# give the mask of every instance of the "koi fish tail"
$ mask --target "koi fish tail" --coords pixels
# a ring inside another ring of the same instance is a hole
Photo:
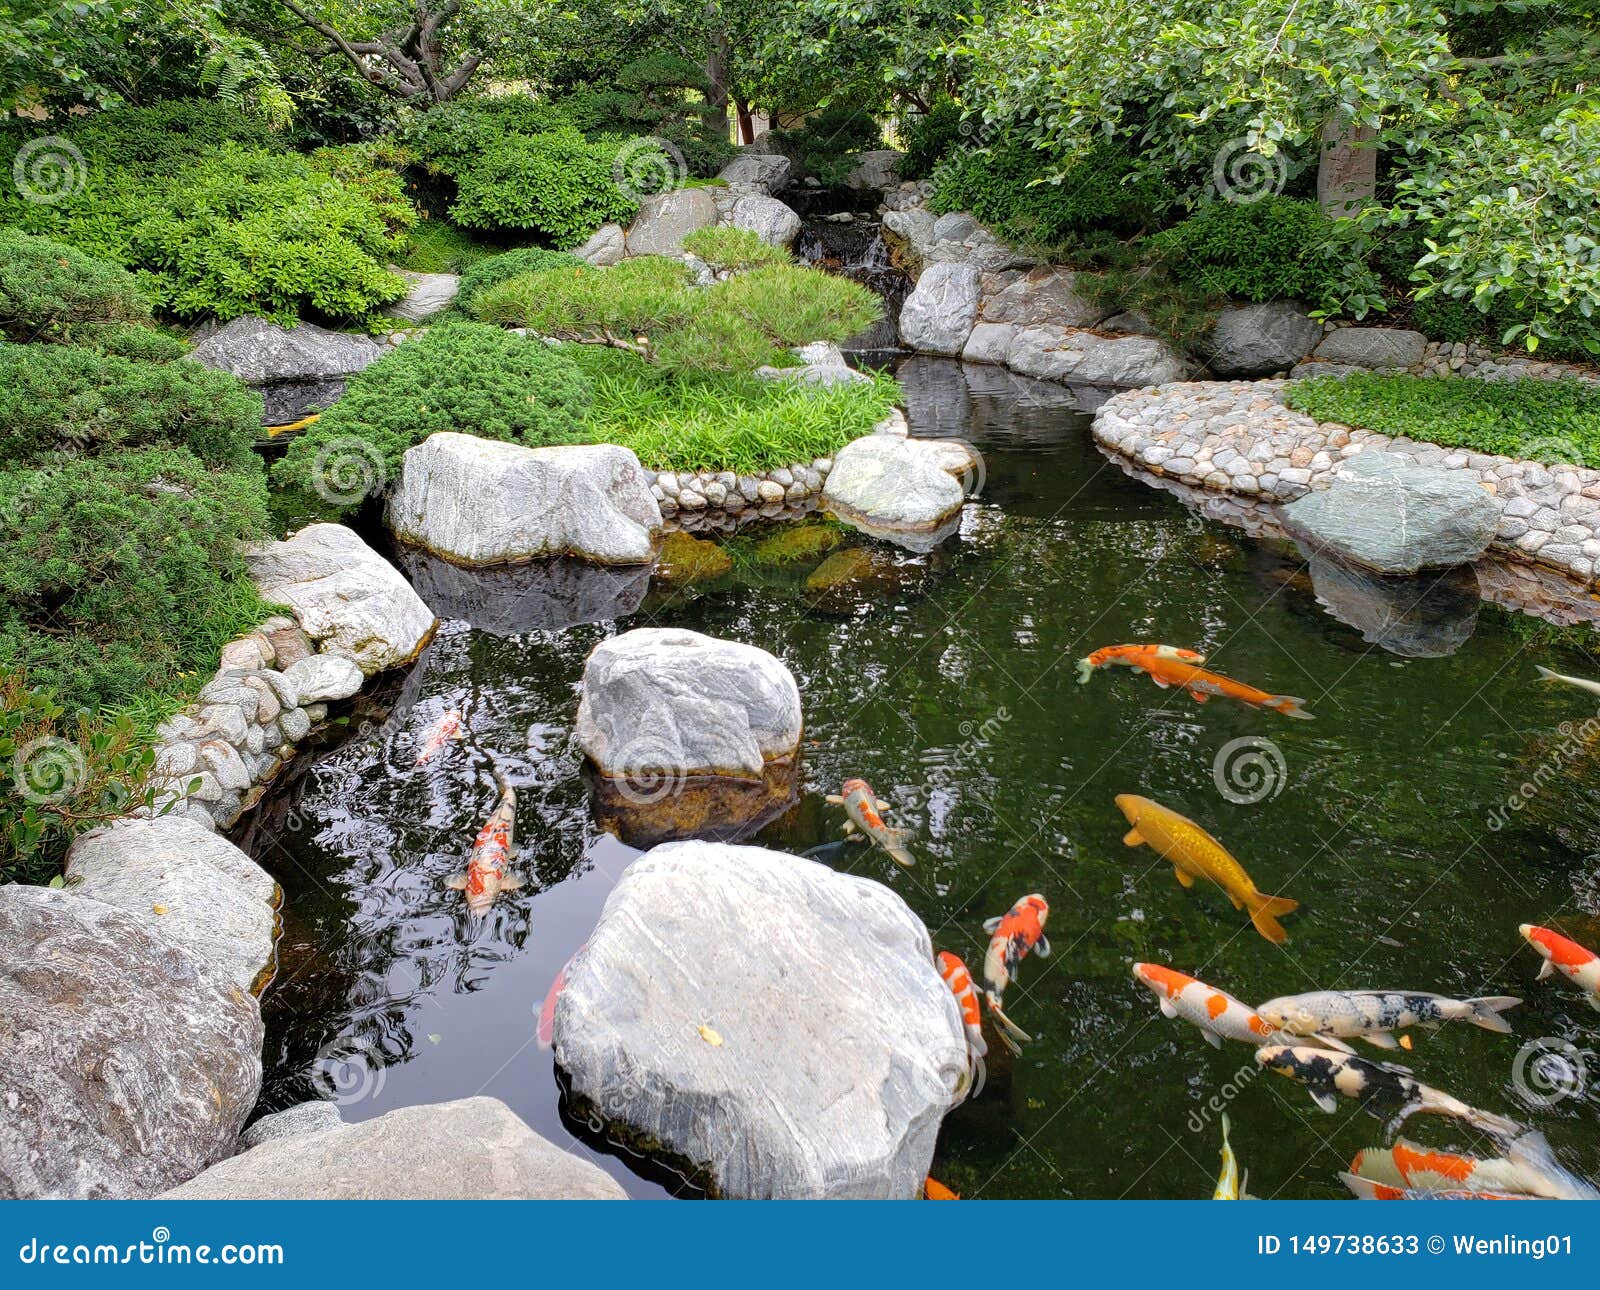
[[[1077,671],[1078,684],[1089,684],[1094,671],[1094,665],[1089,656],[1078,660]]]
[[[1541,665],[1536,665],[1536,670],[1542,680],[1549,682],[1561,682],[1564,678],[1559,674]]]
[[[1509,1143],[1525,1133],[1526,1127],[1506,1117],[1474,1108],[1439,1090],[1424,1085],[1419,1087],[1412,1099],[1402,1107],[1389,1124],[1390,1130],[1397,1130],[1411,1115],[1422,1112],[1444,1115],[1458,1119],[1503,1142]]]
[[[986,1066],[984,1057],[974,1052],[970,1055],[970,1067],[973,1083],[968,1096],[968,1100],[974,1099],[981,1094],[986,1082]]]
[[[915,859],[904,845],[903,840],[905,834],[902,829],[889,830],[883,842],[883,850],[894,861],[903,867],[909,868],[915,866]]]
[[[1474,997],[1465,1001],[1472,1007],[1471,1023],[1484,1029],[1498,1033],[1511,1033],[1511,1026],[1500,1014],[1520,1004],[1522,999],[1509,996]]]
[[[1276,918],[1298,909],[1298,902],[1292,899],[1269,896],[1256,892],[1245,901],[1253,925],[1260,934],[1274,944],[1284,944],[1288,938],[1287,933]]]
[[[1033,1037],[1010,1019],[1003,1011],[999,997],[992,992],[986,990],[985,995],[991,1015],[995,1018],[999,1028],[998,1032],[1002,1040],[1014,1054],[1020,1052],[1019,1043],[1031,1042]]]
[[[1309,720],[1314,719],[1314,715],[1304,710],[1305,699],[1299,697],[1291,696],[1275,695],[1266,706],[1284,716],[1296,719]]]

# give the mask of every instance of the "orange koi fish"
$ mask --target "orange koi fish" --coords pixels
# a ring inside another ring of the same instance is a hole
[[[1014,977],[1021,960],[1032,950],[1042,958],[1049,956],[1050,947],[1043,931],[1049,912],[1048,903],[1042,895],[1035,893],[1020,899],[1005,916],[986,919],[982,929],[991,935],[984,962],[985,995],[991,1012],[1002,1027],[1001,1034],[1013,1052],[1019,1052],[1018,1042],[1028,1042],[1031,1037],[1004,1014],[1001,1003],[1005,988]]]
[[[953,953],[941,951],[936,957],[939,974],[954,995],[959,1007],[968,1047],[969,1070],[972,1086],[968,1096],[974,1098],[981,1093],[986,1077],[985,1058],[987,1054],[987,1044],[982,1033],[980,1003],[974,982],[964,961]]]
[[[879,847],[893,860],[904,867],[914,867],[915,861],[903,844],[904,831],[887,825],[880,814],[889,809],[888,804],[877,797],[864,779],[851,778],[844,781],[840,794],[828,794],[825,800],[831,804],[844,806],[849,817],[842,830],[852,840],[869,842]]]
[[[1376,1182],[1344,1171],[1339,1176],[1358,1199],[1389,1200],[1535,1200],[1542,1199],[1533,1195],[1454,1189],[1409,1189]]]
[[[960,1196],[930,1176],[925,1181],[923,1198],[927,1200],[959,1200]]]
[[[1122,794],[1113,799],[1132,827],[1122,840],[1129,846],[1148,845],[1172,864],[1179,884],[1188,889],[1198,877],[1220,885],[1236,909],[1246,909],[1258,933],[1275,944],[1283,944],[1289,937],[1276,918],[1298,908],[1297,900],[1263,895],[1237,860],[1213,837],[1193,821],[1143,796]]]
[[[1161,688],[1175,687],[1186,690],[1196,702],[1204,703],[1214,696],[1222,696],[1298,719],[1312,719],[1312,714],[1303,710],[1304,700],[1295,696],[1276,695],[1203,668],[1204,655],[1169,645],[1113,645],[1097,650],[1078,662],[1079,684],[1088,684],[1094,670],[1108,665],[1122,665],[1145,670]]]
[[[460,712],[456,709],[449,709],[429,726],[423,737],[415,763],[419,766],[424,764],[441,748],[448,742],[461,739],[463,735],[463,725]]]
[[[1559,970],[1587,993],[1589,1004],[1600,1011],[1600,957],[1582,946],[1548,929],[1530,924],[1524,924],[1519,927],[1520,934],[1540,953],[1544,960],[1538,975],[1541,980]]]
[[[564,964],[554,979],[545,997],[539,1015],[537,1027],[537,1041],[541,1049],[549,1049],[553,1043],[553,1029],[555,1010],[560,994],[566,987],[575,958],[584,947],[580,946],[578,951]]]
[[[487,913],[498,892],[518,889],[524,885],[522,877],[506,871],[512,848],[516,802],[514,790],[503,778],[497,778],[502,793],[495,809],[475,839],[467,870],[445,880],[449,889],[465,891],[468,913],[477,918]]]

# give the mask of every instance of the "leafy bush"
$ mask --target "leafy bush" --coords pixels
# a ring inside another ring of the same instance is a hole
[[[810,341],[841,341],[879,318],[881,302],[866,288],[842,278],[789,264],[753,269],[706,287],[694,288],[687,265],[664,257],[637,257],[608,269],[580,268],[569,274],[536,274],[514,279],[482,292],[474,303],[473,314],[486,321],[525,326],[545,336],[624,349],[667,367],[705,371],[747,372],[763,364],[790,364],[788,349]]]
[[[1129,235],[1159,222],[1172,204],[1169,191],[1139,174],[1134,158],[1112,145],[1097,144],[1067,168],[1058,183],[1045,181],[1053,161],[1022,140],[1005,140],[990,149],[958,152],[937,168],[930,208],[938,212],[967,211],[1011,242],[1047,248],[1071,247],[1091,231]]]
[[[133,277],[120,266],[92,257],[58,241],[0,227],[0,333],[14,340],[67,339],[83,324],[149,322],[151,307]]]
[[[463,273],[475,264],[495,254],[494,249],[476,242],[464,231],[444,220],[424,219],[413,228],[404,247],[393,261],[399,268],[418,273]]]
[[[928,112],[910,116],[901,123],[904,156],[899,171],[902,179],[919,180],[932,177],[940,163],[965,141],[967,133],[962,129],[964,114],[961,105],[948,98],[941,98],[935,101]]]
[[[569,253],[538,248],[525,248],[487,257],[476,262],[463,273],[455,302],[456,308],[470,312],[471,305],[485,289],[525,274],[563,268],[574,269],[584,267],[586,262]]]
[[[771,141],[796,162],[803,173],[816,177],[825,185],[836,185],[843,182],[852,165],[851,153],[878,149],[883,146],[881,129],[871,113],[851,103],[831,104],[807,118],[800,126],[771,131]]]
[[[166,445],[185,448],[209,465],[237,467],[252,463],[251,446],[262,416],[262,398],[230,375],[187,362],[146,363],[72,346],[0,344],[0,465],[47,465],[64,452],[94,454],[110,448]]]
[[[530,136],[575,125],[570,113],[558,104],[537,100],[527,95],[507,95],[476,99],[455,100],[412,115],[401,130],[400,138],[425,169],[436,174],[454,175],[479,154],[502,142],[508,135]]]
[[[168,363],[180,358],[188,352],[188,345],[178,337],[152,327],[123,323],[94,323],[82,325],[74,330],[71,343],[103,355],[125,358],[147,363]]]
[[[1287,387],[1287,404],[1316,418],[1437,444],[1517,457],[1535,455],[1544,460],[1569,460],[1600,469],[1600,389],[1589,382],[1536,380],[1484,381],[1462,378],[1428,378],[1402,374],[1355,374],[1296,382]]]
[[[48,689],[31,685],[23,670],[0,666],[0,764],[14,771],[0,778],[0,884],[13,881],[58,885],[65,852],[78,834],[152,801],[156,790],[143,787],[155,755],[152,748],[138,737],[133,721],[126,715],[96,720],[81,712],[70,720]]]
[[[438,431],[456,431],[533,447],[575,442],[591,397],[590,387],[572,358],[538,340],[469,322],[451,322],[431,328],[351,379],[342,398],[291,445],[272,471],[273,481],[306,501],[320,497],[333,513],[350,510],[398,477],[404,451]],[[357,483],[341,472],[353,462],[360,469]]]
[[[51,687],[67,708],[121,705],[182,688],[187,674],[213,666],[220,644],[264,618],[266,612],[246,574],[241,545],[267,536],[265,479],[258,464],[235,470],[214,470],[184,448],[150,447],[61,462],[46,468],[0,471],[0,657],[27,670],[34,683]]]
[[[793,263],[792,256],[786,248],[771,245],[753,230],[724,226],[709,226],[693,231],[682,240],[683,249],[696,256],[716,271],[741,272],[756,268]]]
[[[457,174],[458,196],[451,208],[452,219],[469,228],[513,230],[541,234],[562,247],[580,244],[606,221],[626,222],[637,209],[637,203],[620,189],[613,174],[621,142],[604,138],[590,142],[571,126],[533,136],[510,135],[466,161]]]
[[[728,137],[726,109],[714,110],[708,99],[712,88],[703,66],[675,53],[657,52],[624,65],[617,74],[615,90],[594,95],[586,101],[592,112],[585,131],[611,131],[632,136],[649,135],[668,141],[681,154],[691,174],[702,177],[713,175],[736,153]]]
[[[91,167],[84,190],[55,205],[31,204],[0,194],[0,218],[31,232],[49,235],[138,272],[157,306],[183,318],[211,314],[226,319],[253,312],[289,323],[305,310],[338,319],[361,319],[404,294],[405,284],[383,266],[400,248],[415,215],[398,178],[362,147],[327,149],[308,157],[284,153],[251,152],[230,144],[170,170],[119,167],[109,162]]]
[[[144,107],[116,109],[80,117],[59,130],[92,162],[131,169],[144,169],[154,174],[188,164],[227,144],[264,151],[277,145],[277,134],[260,118],[217,100],[167,100]]]
[[[1302,300],[1318,310],[1361,317],[1369,310],[1384,308],[1381,284],[1363,259],[1366,247],[1355,220],[1331,220],[1315,203],[1272,195],[1251,203],[1217,202],[1204,207],[1175,226],[1149,239],[1148,247],[1163,260],[1175,278],[1234,298],[1260,302],[1284,298]]]

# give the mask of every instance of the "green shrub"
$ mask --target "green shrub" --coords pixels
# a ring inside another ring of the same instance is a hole
[[[1096,145],[1068,167],[1057,182],[1048,181],[1053,159],[1022,140],[1004,140],[987,150],[957,152],[936,169],[930,207],[937,212],[967,211],[1010,242],[1045,248],[1072,247],[1091,231],[1129,235],[1159,223],[1173,204],[1169,188],[1140,175],[1133,157],[1110,144]]]
[[[456,100],[410,116],[399,136],[421,165],[431,173],[453,175],[476,156],[500,143],[509,135],[530,136],[575,125],[569,114],[561,105],[518,94],[476,99]]]
[[[230,375],[187,362],[145,363],[74,346],[0,344],[0,466],[47,465],[63,452],[94,454],[108,449],[167,445],[187,449],[209,465],[236,467],[249,464],[262,412],[261,397]]]
[[[1361,317],[1369,310],[1384,307],[1381,285],[1364,260],[1366,246],[1355,220],[1332,220],[1313,202],[1272,195],[1251,203],[1215,202],[1149,240],[1147,247],[1163,260],[1175,279],[1235,298],[1257,302],[1294,298],[1322,311]]]
[[[709,226],[693,231],[682,240],[682,247],[715,270],[730,272],[743,272],[751,269],[793,263],[792,256],[786,248],[771,245],[753,230],[724,226]]]
[[[748,372],[760,365],[788,365],[790,348],[812,341],[841,341],[879,318],[882,304],[870,290],[842,278],[790,264],[757,268],[705,287],[693,287],[687,265],[664,257],[637,257],[607,269],[584,268],[561,274],[537,274],[514,279],[482,292],[474,303],[474,315],[486,321],[525,326],[545,336],[625,349],[667,367],[705,371]]]
[[[586,140],[576,129],[567,127],[530,137],[511,135],[467,160],[457,173],[458,196],[450,211],[455,222],[470,228],[511,230],[540,234],[561,247],[578,245],[608,221],[625,222],[637,211],[637,203],[620,189],[613,173],[622,142],[612,139]]]
[[[63,856],[78,834],[153,801],[155,790],[144,787],[155,753],[127,715],[96,719],[83,712],[70,719],[50,690],[32,685],[23,669],[0,666],[0,763],[10,772],[0,778],[0,881],[60,885]]]
[[[494,249],[474,241],[466,232],[443,220],[424,219],[415,226],[394,262],[401,269],[421,273],[463,273],[479,262],[494,255]]]
[[[188,345],[179,337],[152,327],[126,323],[96,323],[82,325],[74,330],[72,341],[74,345],[108,356],[124,358],[146,363],[168,363],[182,357],[188,352]]]
[[[1539,380],[1485,381],[1463,378],[1431,378],[1400,374],[1355,374],[1296,382],[1287,387],[1286,403],[1312,417],[1445,446],[1548,461],[1565,460],[1600,469],[1600,387],[1578,380],[1550,381]]]
[[[84,190],[57,205],[30,204],[0,193],[0,217],[31,232],[46,234],[136,271],[157,306],[182,318],[213,314],[225,319],[252,312],[290,323],[304,311],[338,319],[362,320],[405,293],[405,283],[385,268],[415,217],[398,175],[377,164],[369,150],[359,147],[324,150],[311,156],[251,151],[229,144],[174,169],[150,171],[105,163],[91,168]]]
[[[456,431],[533,447],[575,442],[591,397],[588,382],[570,357],[538,340],[466,321],[434,326],[351,379],[342,398],[290,446],[271,473],[275,483],[307,502],[320,497],[324,512],[347,512],[397,478],[405,450],[439,431]],[[342,471],[341,463],[358,467],[357,479]]]
[[[153,174],[189,163],[222,146],[232,144],[251,149],[268,149],[278,145],[277,135],[266,122],[237,107],[214,100],[168,100],[145,107],[114,109],[77,118],[59,130],[92,162],[130,169],[144,169]]]
[[[245,571],[241,544],[267,536],[265,479],[257,462],[236,470],[215,470],[182,448],[150,447],[62,461],[47,468],[0,471],[0,658],[26,669],[34,683],[52,688],[67,708],[123,705],[184,688],[187,675],[213,666],[221,643],[259,621],[266,613]]]
[[[75,329],[87,324],[148,322],[152,309],[131,274],[119,266],[85,254],[58,241],[0,227],[0,333],[14,340],[69,339]]]
[[[928,112],[909,116],[901,123],[904,156],[899,169],[901,179],[920,180],[932,177],[940,163],[966,141],[970,131],[963,131],[964,113],[961,105],[948,98],[938,98]]]
[[[1444,342],[1477,342],[1498,348],[1511,330],[1530,321],[1527,316],[1519,313],[1506,297],[1494,297],[1485,311],[1469,300],[1436,295],[1411,302],[1410,323],[1432,340]],[[1542,360],[1592,362],[1600,344],[1600,326],[1592,326],[1586,330],[1575,330],[1569,326],[1568,334],[1544,337],[1538,346],[1537,357]]]
[[[563,268],[574,269],[584,267],[586,263],[570,253],[539,248],[525,248],[494,255],[477,261],[463,273],[455,303],[458,309],[470,311],[472,304],[484,290],[525,274]]]
[[[799,126],[772,131],[771,141],[796,162],[803,173],[815,177],[825,185],[837,185],[843,182],[853,163],[852,153],[882,148],[883,143],[880,125],[869,111],[850,103],[831,104],[807,118]]]

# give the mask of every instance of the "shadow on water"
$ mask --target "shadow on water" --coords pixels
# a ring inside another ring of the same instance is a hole
[[[1515,934],[1519,921],[1555,923],[1580,939],[1600,942],[1600,722],[1583,692],[1534,684],[1533,662],[1580,674],[1592,669],[1568,636],[1444,582],[1420,599],[1308,563],[1291,544],[1214,522],[1107,461],[1087,436],[1089,394],[921,358],[899,366],[915,431],[972,440],[985,453],[985,484],[950,542],[923,556],[881,546],[823,518],[718,539],[729,559],[669,580],[548,565],[482,576],[404,556],[406,571],[451,620],[415,666],[355,710],[329,745],[299,760],[243,839],[287,890],[281,972],[264,999],[269,1028],[264,1109],[312,1096],[337,1097],[348,1120],[480,1092],[501,1098],[543,1134],[596,1158],[637,1196],[683,1189],[575,1124],[534,1028],[548,985],[588,934],[632,851],[595,827],[571,730],[584,659],[598,641],[635,625],[676,625],[764,646],[797,675],[807,714],[799,799],[756,840],[891,884],[928,924],[936,945],[981,962],[984,921],[1030,890],[1050,897],[1052,958],[1024,962],[1007,1011],[1038,1038],[1013,1062],[991,1063],[991,1088],[947,1117],[934,1175],[966,1196],[1201,1197],[1215,1182],[1221,1104],[1255,1195],[1332,1197],[1354,1151],[1381,1141],[1381,1124],[1349,1104],[1326,1116],[1287,1080],[1255,1074],[1246,1049],[1213,1050],[1129,980],[1130,960],[1166,962],[1250,1000],[1316,988],[1401,986],[1458,995],[1522,994],[1511,1038],[1462,1027],[1419,1033],[1408,1061],[1429,1084],[1542,1129],[1569,1166],[1600,1173],[1600,1088],[1592,1078],[1553,1102],[1531,1099],[1516,1065],[1520,1046],[1546,1037],[1592,1055],[1597,1023],[1575,990],[1533,979],[1536,961]],[[1128,850],[1113,795],[1145,793],[1202,823],[1238,856],[1263,889],[1299,899],[1283,948],[1264,942],[1214,889],[1182,890],[1148,850]],[[1157,640],[1201,649],[1218,671],[1306,701],[1316,720],[1298,723],[1219,698],[1203,706],[1121,668],[1077,684],[1075,662],[1098,645]],[[473,923],[445,885],[493,804],[496,766],[518,789],[518,861],[530,882]],[[850,774],[866,777],[909,831],[916,869],[838,842],[842,816],[822,798]],[[1222,754],[1239,740],[1269,741],[1277,760],[1264,793],[1240,792]],[[448,708],[460,708],[472,737],[416,767],[419,734]],[[1450,1122],[1421,1120],[1408,1131],[1429,1144],[1482,1151],[1488,1145]]]

